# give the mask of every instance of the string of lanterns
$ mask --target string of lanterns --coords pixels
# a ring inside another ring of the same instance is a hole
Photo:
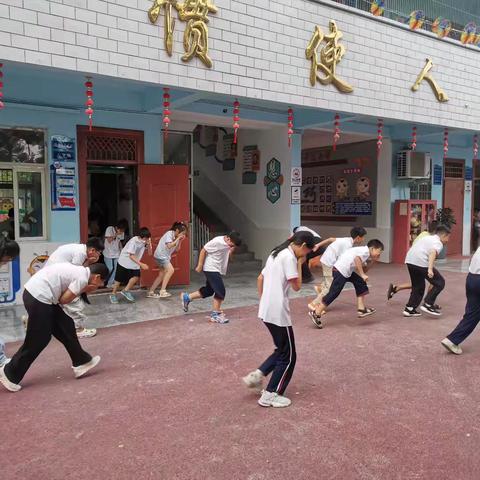
[[[444,159],[446,158],[448,153],[449,147],[449,143],[448,139],[449,133],[448,128],[445,128],[444,133],[444,141],[443,145]]]
[[[94,103],[93,98],[93,83],[91,79],[91,77],[86,77],[85,88],[86,86],[86,93],[87,99],[85,104],[87,108],[85,110],[85,114],[87,115],[89,123],[89,131],[92,131],[93,121],[92,116],[93,118],[94,111],[93,107]]]
[[[383,119],[378,119],[377,124],[377,158],[379,157],[382,145],[383,145],[383,128],[384,126]]]
[[[165,87],[163,90],[163,129],[165,141],[168,137],[168,134],[169,128],[171,121],[170,117],[171,113],[170,106],[170,97],[169,88]]]
[[[294,124],[294,118],[293,109],[289,107],[288,112],[288,147],[291,148],[292,141],[292,136],[294,132],[293,130]]]
[[[240,117],[239,118],[240,110],[240,104],[238,100],[235,100],[234,104],[233,115],[233,123],[234,135],[233,144],[237,144],[238,135],[238,131],[240,127],[239,123]]]
[[[4,104],[2,100],[3,98],[3,74],[2,70],[3,66],[3,63],[0,63],[0,110],[4,108]]]
[[[340,121],[339,123],[340,118],[339,114],[336,114],[334,120],[334,126],[333,145],[333,149],[334,153],[336,151],[337,143],[340,138],[340,132],[341,134],[340,127]]]
[[[473,148],[474,160],[477,160],[479,148],[478,141],[478,136],[476,133],[473,138]]]
[[[411,150],[414,151],[416,150],[417,144],[417,127],[415,126],[413,126],[412,131],[412,137]]]

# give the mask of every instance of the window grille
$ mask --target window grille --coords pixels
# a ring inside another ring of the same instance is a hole
[[[128,138],[88,135],[86,139],[87,147],[87,160],[106,161],[128,161],[137,162],[137,143],[136,139]]]

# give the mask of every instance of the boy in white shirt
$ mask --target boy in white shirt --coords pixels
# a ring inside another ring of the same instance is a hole
[[[350,237],[336,238],[326,249],[321,258],[321,263],[323,274],[323,280],[321,286],[314,287],[318,295],[318,297],[311,303],[316,304],[320,302],[322,297],[326,295],[330,289],[333,279],[332,269],[335,263],[342,254],[348,249],[353,247],[362,245],[367,234],[366,230],[362,227],[355,227],[351,229]]]
[[[466,293],[467,301],[463,318],[456,327],[441,343],[450,352],[458,355],[463,353],[459,345],[472,333],[480,321],[480,246],[473,256],[469,268],[469,272],[466,279]]]
[[[128,228],[128,224],[126,220],[119,220],[116,225],[107,227],[105,234],[105,244],[103,254],[105,264],[110,272],[107,284],[107,287],[112,287],[114,280],[118,261],[122,248],[122,242],[125,237],[125,232]]]
[[[68,244],[58,247],[49,257],[45,265],[45,267],[60,263],[68,263],[79,266],[88,266],[98,262],[104,248],[103,240],[99,238],[93,237],[88,240],[85,244]],[[85,328],[86,316],[84,312],[86,307],[84,299],[78,297],[70,303],[63,306],[64,310],[74,321],[78,338],[89,338],[95,336],[98,330],[94,329],[89,329]]]
[[[127,286],[119,293],[128,301],[134,303],[135,299],[130,291],[139,281],[141,270],[148,270],[149,268],[147,264],[140,262],[143,256],[146,248],[149,255],[152,255],[152,251],[151,234],[148,228],[144,227],[140,229],[138,236],[130,239],[122,250],[118,261],[115,281],[110,299],[112,304],[118,304],[117,292],[121,284]]]
[[[435,229],[435,234],[426,236],[414,243],[407,253],[405,260],[411,280],[412,288],[409,300],[404,310],[403,315],[409,317],[419,316],[422,314],[416,310],[422,301],[425,290],[425,279],[432,285],[432,289],[428,292],[420,309],[424,312],[434,316],[440,316],[441,313],[435,305],[438,296],[444,288],[445,284],[445,280],[434,266],[435,260],[445,245],[449,241],[450,233],[450,228],[446,226],[440,225]]]
[[[181,299],[184,312],[188,312],[189,304],[194,300],[213,296],[213,309],[210,317],[210,321],[216,323],[224,324],[229,322],[222,311],[221,306],[225,298],[226,293],[224,283],[222,278],[226,273],[230,256],[233,254],[235,247],[241,246],[241,238],[238,232],[233,231],[225,236],[218,236],[205,244],[200,253],[198,263],[196,270],[199,273],[203,271],[206,278],[206,285],[199,290],[191,294],[185,293],[181,293]]]
[[[323,328],[321,317],[325,312],[327,308],[340,294],[347,282],[349,282],[353,284],[357,298],[357,312],[359,319],[375,313],[375,309],[366,307],[364,301],[363,297],[369,293],[367,283],[368,277],[365,272],[379,259],[384,249],[383,243],[377,239],[373,239],[368,242],[367,246],[355,247],[346,250],[338,259],[335,263],[333,269],[333,281],[329,291],[317,305],[309,304],[310,315],[314,324],[319,328]]]
[[[0,368],[0,381],[6,389],[14,393],[21,389],[20,382],[33,362],[49,343],[52,335],[63,344],[71,358],[73,371],[76,378],[80,378],[99,363],[100,356],[92,357],[82,349],[77,337],[73,320],[65,312],[60,306],[71,302],[83,293],[93,292],[103,284],[108,275],[108,270],[105,265],[97,263],[88,268],[67,263],[59,263],[43,268],[33,276],[25,285],[23,299],[29,318],[25,339],[23,344],[8,364]]]

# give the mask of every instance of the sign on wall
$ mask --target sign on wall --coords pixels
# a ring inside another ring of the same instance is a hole
[[[51,138],[52,154],[52,161],[60,161],[75,162],[76,158],[75,144],[75,140],[69,137],[57,135],[53,135]]]
[[[297,204],[301,204],[301,187],[297,186],[293,187],[291,187],[291,203],[292,205]]]
[[[260,170],[260,152],[257,145],[251,145],[243,147],[243,165],[242,184],[256,184],[257,178],[257,174]]]
[[[442,185],[443,174],[443,170],[441,165],[435,164],[433,170],[433,184],[436,185]]]
[[[59,162],[55,162],[51,167],[51,210],[76,210],[76,192],[75,165],[68,164]]]
[[[301,167],[293,167],[291,170],[291,187],[301,187],[302,185],[302,171]]]
[[[280,198],[281,194],[281,186],[284,180],[281,171],[281,164],[276,158],[272,158],[267,164],[267,174],[264,178],[264,184],[266,187],[267,199],[273,204],[277,202]]]

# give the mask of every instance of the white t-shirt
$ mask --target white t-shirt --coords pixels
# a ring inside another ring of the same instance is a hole
[[[290,315],[289,301],[288,296],[290,288],[289,280],[298,278],[298,273],[297,260],[292,249],[290,247],[281,251],[275,259],[270,255],[262,272],[264,278],[263,291],[260,301],[259,308],[258,317],[265,322],[284,327],[292,326]]]
[[[469,268],[469,272],[473,274],[480,274],[480,246],[476,251],[471,260],[471,262]]]
[[[333,267],[338,258],[347,250],[353,247],[353,239],[350,237],[346,237],[342,238],[338,238],[328,246],[326,250],[323,254],[321,258],[321,263],[329,267]]]
[[[55,264],[67,262],[76,265],[82,266],[87,258],[87,248],[85,244],[68,244],[58,247],[50,256],[44,267],[47,267]]]
[[[49,266],[45,266],[29,279],[25,285],[25,289],[35,298],[42,303],[47,304],[58,304],[60,298],[65,291],[69,290],[73,293],[78,296],[84,288],[88,285],[90,274],[90,269],[82,266],[74,265],[70,263],[58,263]]]
[[[136,270],[140,269],[139,265],[134,262],[130,259],[130,254],[134,255],[137,260],[140,261],[144,253],[146,246],[144,242],[137,236],[130,239],[122,250],[118,262],[118,264],[127,269]]]
[[[318,233],[311,229],[305,226],[299,226],[296,231],[295,233],[298,232],[302,232],[302,231],[306,232],[310,232],[314,237],[318,237],[321,238],[321,234],[320,236]]]
[[[334,264],[334,268],[338,270],[345,278],[349,278],[355,270],[355,258],[359,256],[363,264],[370,256],[369,247],[365,246],[355,247],[346,250],[338,259]]]
[[[415,265],[421,267],[428,267],[428,262],[430,251],[435,250],[439,254],[443,248],[443,244],[440,239],[438,235],[429,235],[420,239],[412,245],[407,254],[405,259],[405,263]]]
[[[115,259],[119,258],[122,249],[121,242],[124,238],[124,234],[117,234],[116,230],[114,226],[110,226],[106,229],[105,236],[105,242],[103,254],[105,258]],[[107,237],[113,237],[113,241],[111,242],[108,241]]]
[[[178,245],[173,248],[167,248],[167,244],[175,241],[175,231],[169,230],[162,236],[157,247],[153,256],[157,259],[166,261],[170,261],[172,255],[175,251],[177,249]]]
[[[203,246],[207,253],[206,259],[204,263],[203,271],[208,272],[219,272],[222,276],[226,274],[228,266],[230,252],[230,248],[223,236],[217,236]]]

